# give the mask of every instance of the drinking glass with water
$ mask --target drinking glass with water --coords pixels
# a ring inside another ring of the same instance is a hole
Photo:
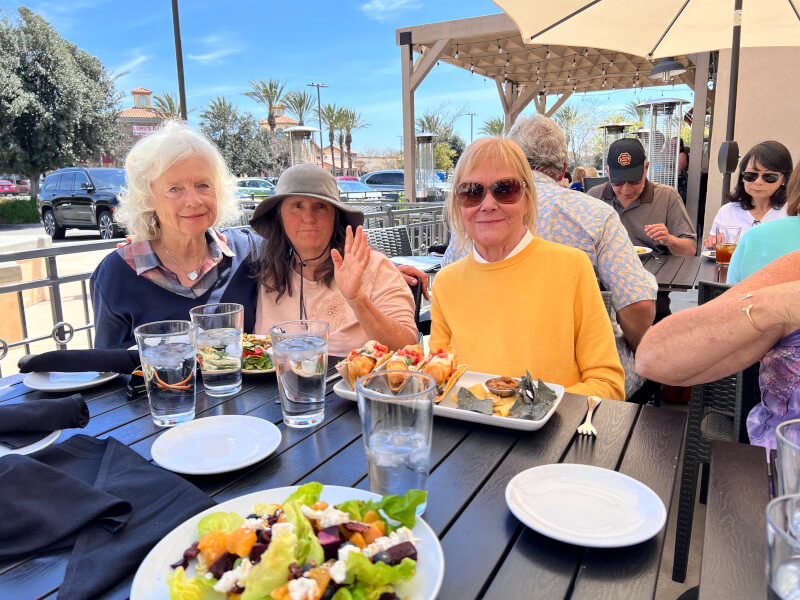
[[[324,417],[325,384],[327,369],[329,323],[317,320],[298,320],[279,323],[270,328],[272,347],[277,373],[284,423],[292,427],[310,427],[321,423]]]
[[[356,383],[356,389],[369,475],[371,491],[381,495],[404,494],[411,489],[426,490],[429,473],[433,425],[433,410],[436,387],[435,381],[429,374],[405,371],[377,371],[359,378]],[[405,382],[396,393],[389,384],[389,378],[402,377]],[[425,502],[417,507],[417,514],[422,515],[426,507]]]
[[[240,391],[242,383],[241,368],[242,355],[243,305],[235,303],[221,303],[198,306],[190,310],[191,321],[198,327],[197,342],[197,356],[201,371],[206,394],[217,397],[230,395]]]
[[[767,568],[768,586],[767,597],[771,600],[795,600],[800,598],[800,494],[777,497],[769,503],[766,509],[767,531]]]
[[[138,347],[152,415],[155,423],[160,426],[171,426],[194,419],[195,414],[196,390],[196,329],[193,324],[187,321],[161,321],[140,325],[134,332]]]

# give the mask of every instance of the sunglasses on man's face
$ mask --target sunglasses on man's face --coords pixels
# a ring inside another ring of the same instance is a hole
[[[522,195],[522,190],[527,187],[527,183],[511,178],[498,180],[489,186],[485,186],[480,183],[463,183],[459,184],[456,190],[456,196],[460,204],[465,207],[475,207],[480,205],[483,201],[486,195],[489,190],[496,202],[503,204],[513,204],[519,201]]]
[[[754,182],[761,176],[764,182],[771,184],[776,183],[780,179],[781,175],[776,173],[763,173],[747,171],[741,174],[742,179],[747,182]]]

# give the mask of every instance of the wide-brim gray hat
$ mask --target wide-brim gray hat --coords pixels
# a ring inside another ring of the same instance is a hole
[[[329,202],[341,211],[347,224],[351,226],[354,230],[364,222],[364,216],[361,210],[340,200],[338,188],[334,177],[327,171],[315,165],[309,164],[302,164],[291,167],[282,173],[277,183],[276,194],[263,200],[256,208],[250,221],[250,226],[258,233],[264,236],[265,232],[263,227],[266,215],[278,206],[286,198],[293,196],[309,197]]]

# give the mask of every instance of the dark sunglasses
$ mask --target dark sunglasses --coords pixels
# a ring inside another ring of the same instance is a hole
[[[499,180],[488,186],[488,190],[496,201],[503,204],[513,204],[519,201],[521,197],[523,188],[527,187],[527,183],[511,178]],[[465,207],[476,207],[482,203],[487,192],[487,186],[479,183],[460,183],[456,190],[456,196],[460,204]]]
[[[760,176],[765,182],[771,184],[776,183],[780,179],[781,175],[774,173],[763,173],[746,171],[741,174],[742,179],[747,182],[755,182]]]

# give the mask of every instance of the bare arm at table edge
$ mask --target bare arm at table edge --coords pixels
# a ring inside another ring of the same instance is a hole
[[[670,385],[689,385],[717,380],[740,370],[759,360],[777,341],[800,327],[800,250],[780,258],[738,284],[713,301],[694,308],[678,312],[650,328],[642,340],[636,354],[636,370],[642,376]],[[751,317],[762,331],[756,329],[741,309],[752,304]],[[741,300],[749,292],[754,292],[752,297]]]
[[[655,315],[655,300],[642,300],[628,305],[617,311],[616,316],[627,344],[634,350],[638,347],[644,335],[653,322]]]

